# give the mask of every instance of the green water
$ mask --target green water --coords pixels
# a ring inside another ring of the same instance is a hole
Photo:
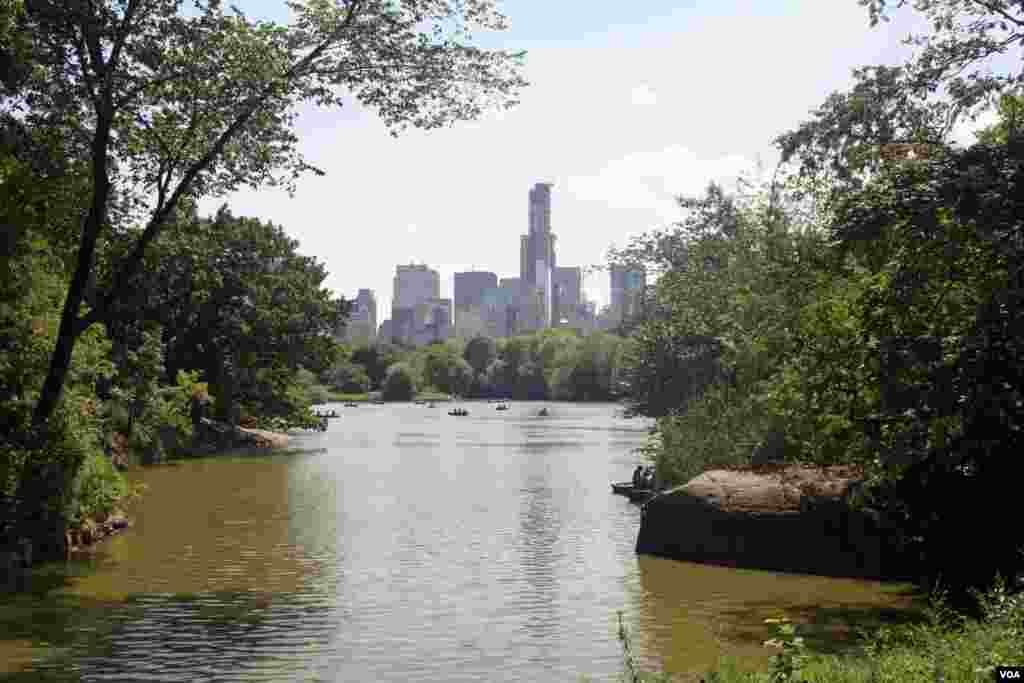
[[[93,556],[37,570],[28,593],[0,596],[0,681],[576,681],[581,674],[612,681],[622,669],[616,611],[623,610],[640,661],[693,679],[727,653],[753,667],[771,655],[760,643],[771,635],[762,619],[786,614],[813,625],[812,644],[820,649],[841,649],[854,625],[899,617],[910,599],[902,588],[858,581],[735,570],[635,556],[640,509],[610,492],[609,482],[629,479],[648,423],[622,419],[613,405],[548,404],[550,417],[535,417],[540,404],[512,403],[508,412],[470,403],[470,417],[448,417],[446,406],[389,405],[342,408],[326,433],[294,436],[292,451],[194,460],[132,473],[150,489],[132,511],[133,528],[103,544]]]

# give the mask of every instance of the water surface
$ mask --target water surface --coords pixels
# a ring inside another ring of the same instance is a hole
[[[634,555],[640,510],[610,490],[608,482],[629,479],[649,423],[623,419],[613,404],[548,404],[550,417],[538,417],[539,403],[513,403],[502,413],[485,403],[469,403],[470,417],[449,417],[445,404],[341,407],[326,433],[295,435],[291,452],[220,456],[138,471],[132,476],[149,490],[133,510],[134,528],[107,542],[91,558],[46,568],[33,577],[34,593],[6,596],[0,610],[0,679],[35,681],[576,681],[581,674],[612,681],[622,671],[616,612],[622,609],[640,661],[692,679],[727,653],[752,666],[766,660],[764,618],[786,614],[814,624],[817,646],[836,647],[847,634],[850,621],[869,621],[908,602],[899,589],[869,582],[735,570]]]

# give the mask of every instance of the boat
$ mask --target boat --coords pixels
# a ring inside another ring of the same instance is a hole
[[[469,412],[465,409],[453,409],[447,413],[451,416],[468,416]]]
[[[652,489],[635,487],[631,482],[619,482],[611,484],[613,493],[627,496],[633,502],[645,502],[657,492]]]
[[[343,405],[346,407],[359,407],[359,404],[355,402],[347,402]]]
[[[500,411],[508,410],[508,406],[504,404],[500,404],[496,406],[495,410]]]
[[[537,414],[538,417],[544,417],[549,416],[549,412],[547,408],[542,408]]]
[[[426,404],[426,407],[431,408],[432,408],[436,407],[435,403],[431,402]]]

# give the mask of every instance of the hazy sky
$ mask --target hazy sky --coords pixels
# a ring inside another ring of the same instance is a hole
[[[770,166],[778,159],[770,141],[799,122],[830,93],[850,86],[853,66],[902,62],[907,50],[899,42],[912,29],[910,13],[870,30],[866,11],[854,0],[718,0],[614,2],[607,0],[507,0],[499,4],[513,25],[508,33],[486,35],[487,45],[528,50],[526,76],[531,83],[515,110],[439,131],[409,132],[393,139],[370,109],[303,110],[298,131],[306,157],[328,175],[301,179],[294,199],[277,190],[243,191],[226,198],[234,214],[273,220],[300,242],[300,251],[320,258],[331,273],[326,286],[350,299],[361,286],[376,290],[380,321],[389,314],[396,263],[426,263],[441,273],[442,296],[452,297],[453,272],[474,268],[493,271],[500,277],[518,276],[519,236],[527,231],[527,192],[536,181],[553,182],[552,221],[560,266],[602,264],[609,245],[624,245],[631,236],[679,219],[674,195],[700,192],[710,179],[727,179],[753,167],[759,157]],[[284,0],[234,0],[250,17],[288,21]],[[588,297],[602,303],[608,302],[608,273],[595,273],[584,280]],[[211,212],[222,200],[205,201],[203,208]]]

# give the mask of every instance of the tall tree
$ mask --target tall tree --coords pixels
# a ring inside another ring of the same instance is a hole
[[[243,185],[281,184],[291,189],[300,173],[317,170],[303,160],[293,128],[298,102],[309,101],[338,108],[352,98],[377,111],[395,135],[406,127],[433,128],[477,117],[487,106],[512,106],[524,81],[519,72],[522,54],[473,46],[472,29],[503,30],[507,22],[489,0],[312,0],[288,3],[296,20],[289,27],[247,19],[238,9],[226,14],[219,0],[197,0],[195,12],[182,14],[180,0],[97,0],[93,2],[31,0],[17,20],[19,34],[33,37],[29,53],[34,66],[15,94],[5,90],[0,106],[40,130],[57,130],[87,150],[90,166],[87,209],[82,214],[76,262],[63,309],[58,337],[34,414],[35,424],[45,423],[58,404],[76,340],[94,323],[105,321],[143,265],[143,257],[184,199],[227,193]],[[110,229],[136,222],[144,227],[114,266],[110,288],[90,292],[98,250]]]

